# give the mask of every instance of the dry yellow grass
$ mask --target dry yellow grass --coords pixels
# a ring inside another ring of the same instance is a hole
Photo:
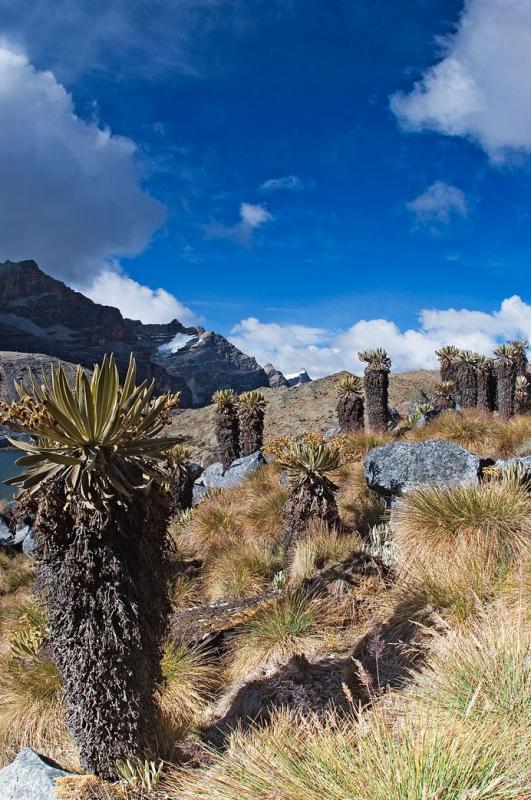
[[[360,537],[356,534],[343,534],[329,527],[320,520],[310,524],[307,535],[304,539],[298,542],[295,547],[289,569],[289,583],[294,586],[312,577],[318,569],[321,569],[333,563],[341,562],[353,553],[362,549],[362,543]]]
[[[245,539],[238,541],[231,541],[222,549],[216,552],[208,561],[203,578],[204,596],[211,602],[227,598],[236,598],[251,597],[259,594],[265,590],[273,577],[282,567],[282,555],[279,549],[271,545],[267,540],[263,542]]]
[[[531,415],[522,415],[506,420],[471,409],[465,409],[458,413],[444,413],[436,417],[422,428],[415,428],[407,433],[407,439],[418,441],[433,438],[452,441],[479,455],[495,458],[504,458],[521,455],[531,451]]]
[[[61,681],[56,667],[46,656],[39,654],[31,658],[22,658],[8,653],[0,657],[0,758],[4,764],[13,758],[22,747],[29,746],[71,768],[79,767],[77,755],[66,729],[61,694]]]
[[[337,498],[339,511],[341,520],[352,529],[365,533],[374,525],[381,521],[385,510],[385,504],[377,494],[368,488],[364,475],[362,463],[354,462],[348,464],[340,470],[337,476],[337,482],[340,487]]]
[[[293,655],[301,653],[308,656],[315,654],[324,643],[327,630],[333,627],[332,609],[329,603],[311,597],[300,591],[279,595],[260,607],[254,615],[241,625],[237,632],[231,640],[227,660],[228,672],[232,680],[238,680],[259,666],[266,665],[270,666],[283,663]]]

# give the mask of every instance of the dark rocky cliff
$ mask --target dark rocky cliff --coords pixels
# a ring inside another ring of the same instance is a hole
[[[177,319],[165,324],[147,324],[124,318],[118,309],[98,304],[42,272],[34,261],[8,262],[0,263],[0,350],[20,353],[49,355],[68,362],[79,363],[89,368],[106,353],[113,352],[121,371],[125,371],[131,351],[136,355],[139,378],[154,378],[158,391],[180,390],[182,407],[199,406],[210,402],[212,393],[220,388],[232,388],[238,392],[269,385],[267,375],[254,359],[242,353],[219,334],[206,332],[202,327],[185,327]],[[171,346],[176,337],[184,339],[184,346]]]

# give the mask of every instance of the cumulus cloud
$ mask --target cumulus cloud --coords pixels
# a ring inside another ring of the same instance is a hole
[[[265,192],[272,192],[277,190],[300,191],[306,186],[297,175],[289,175],[277,178],[267,179],[260,187],[260,189]]]
[[[452,220],[457,217],[465,218],[469,211],[464,193],[458,188],[441,181],[436,181],[423,192],[413,200],[406,203],[406,208],[411,214],[417,227],[427,227],[434,232],[438,232],[442,228],[448,226]]]
[[[232,240],[243,246],[251,246],[253,239],[253,231],[274,219],[273,215],[268,211],[266,207],[260,204],[254,204],[243,202],[240,206],[240,221],[232,226],[227,226],[217,222],[212,222],[204,226],[204,231],[207,238],[212,239],[225,239]]]
[[[119,270],[117,259],[121,256],[135,256],[145,249],[155,231],[165,220],[164,206],[142,189],[135,144],[132,140],[117,135],[93,121],[85,121],[76,114],[72,98],[51,72],[35,70],[25,55],[4,45],[0,47],[0,168],[2,178],[0,185],[0,258],[15,260],[33,258],[48,273],[82,290],[92,285],[117,284],[121,277],[106,274]],[[122,308],[122,291],[101,299]],[[147,293],[139,292],[137,300],[147,299]],[[131,297],[131,284],[126,296]],[[147,314],[152,317],[152,305]]]
[[[479,143],[494,161],[502,161],[517,153],[531,151],[531,21],[531,0],[467,0],[455,33],[446,43],[444,55],[439,62],[427,70],[409,93],[398,92],[391,99],[391,108],[405,128],[414,131],[435,130],[447,135],[468,137]]]
[[[392,359],[394,371],[438,368],[435,350],[447,343],[489,355],[499,342],[521,337],[531,340],[531,307],[516,295],[503,300],[499,309],[489,313],[464,309],[424,310],[419,314],[419,327],[401,331],[394,322],[384,319],[362,320],[345,330],[338,331],[290,324],[263,323],[255,318],[243,319],[232,331],[231,341],[242,350],[254,356],[262,364],[271,362],[284,372],[290,373],[305,367],[313,378],[345,370],[361,374],[364,366],[357,358],[358,352],[371,347],[380,346],[386,349]]]
[[[154,290],[137,282],[125,275],[114,272],[105,272],[98,275],[94,282],[84,290],[84,294],[97,303],[119,307],[123,315],[131,319],[140,319],[145,323],[161,323],[177,319],[185,324],[191,324],[197,321],[195,314],[171,294],[162,288]]]

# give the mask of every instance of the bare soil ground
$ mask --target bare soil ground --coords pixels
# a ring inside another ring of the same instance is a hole
[[[311,431],[325,431],[337,424],[335,407],[337,398],[337,374],[313,381],[298,387],[289,388],[261,389],[267,402],[265,429],[265,441],[284,435],[297,435]],[[214,429],[213,406],[199,409],[178,411],[171,429],[171,435],[182,436],[183,443],[191,447],[196,457],[207,457],[216,451],[216,443]],[[421,389],[431,390],[433,386],[439,379],[438,371],[421,370],[390,375],[390,405],[396,407],[401,414],[405,414],[410,400],[417,398]]]

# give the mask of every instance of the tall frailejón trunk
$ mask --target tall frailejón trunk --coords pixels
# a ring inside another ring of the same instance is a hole
[[[495,363],[495,368],[497,392],[497,404],[498,412],[501,417],[508,418],[512,416],[514,412],[514,397],[516,373],[514,362],[510,359],[506,358],[498,358]]]
[[[220,455],[224,470],[228,469],[232,462],[239,457],[239,431],[237,411],[234,405],[219,405],[216,409],[216,434]]]
[[[472,408],[476,406],[478,393],[477,374],[474,364],[467,362],[461,362],[458,366],[457,374],[458,378],[458,389],[461,399],[461,406],[464,408]]]
[[[239,431],[240,457],[248,456],[260,450],[263,446],[264,424],[264,409],[257,407],[242,407],[239,411]]]
[[[119,504],[108,517],[85,510],[65,510],[64,488],[58,481],[40,493],[35,522],[37,587],[48,609],[50,651],[62,677],[68,727],[79,749],[83,765],[87,770],[107,779],[115,778],[117,759],[144,757],[152,751],[157,711],[154,693],[161,678],[160,669],[162,649],[170,607],[166,583],[166,531],[171,503],[167,492],[152,485],[142,506]]]
[[[331,528],[339,526],[339,515],[334,492],[336,488],[331,482],[325,479],[316,486],[303,485],[291,492],[284,509],[283,543],[286,560],[289,564],[291,560],[294,548],[298,542],[306,537],[310,521],[322,521]]]
[[[483,365],[477,369],[477,409],[482,412],[489,413],[494,410],[495,400],[495,380],[492,367],[489,363],[488,365]]]
[[[364,403],[362,397],[347,392],[339,396],[336,408],[338,423],[342,433],[354,433],[364,430]]]
[[[369,365],[365,370],[364,379],[368,425],[370,430],[376,432],[386,432],[388,428],[388,399],[389,373],[386,368],[378,368]]]

